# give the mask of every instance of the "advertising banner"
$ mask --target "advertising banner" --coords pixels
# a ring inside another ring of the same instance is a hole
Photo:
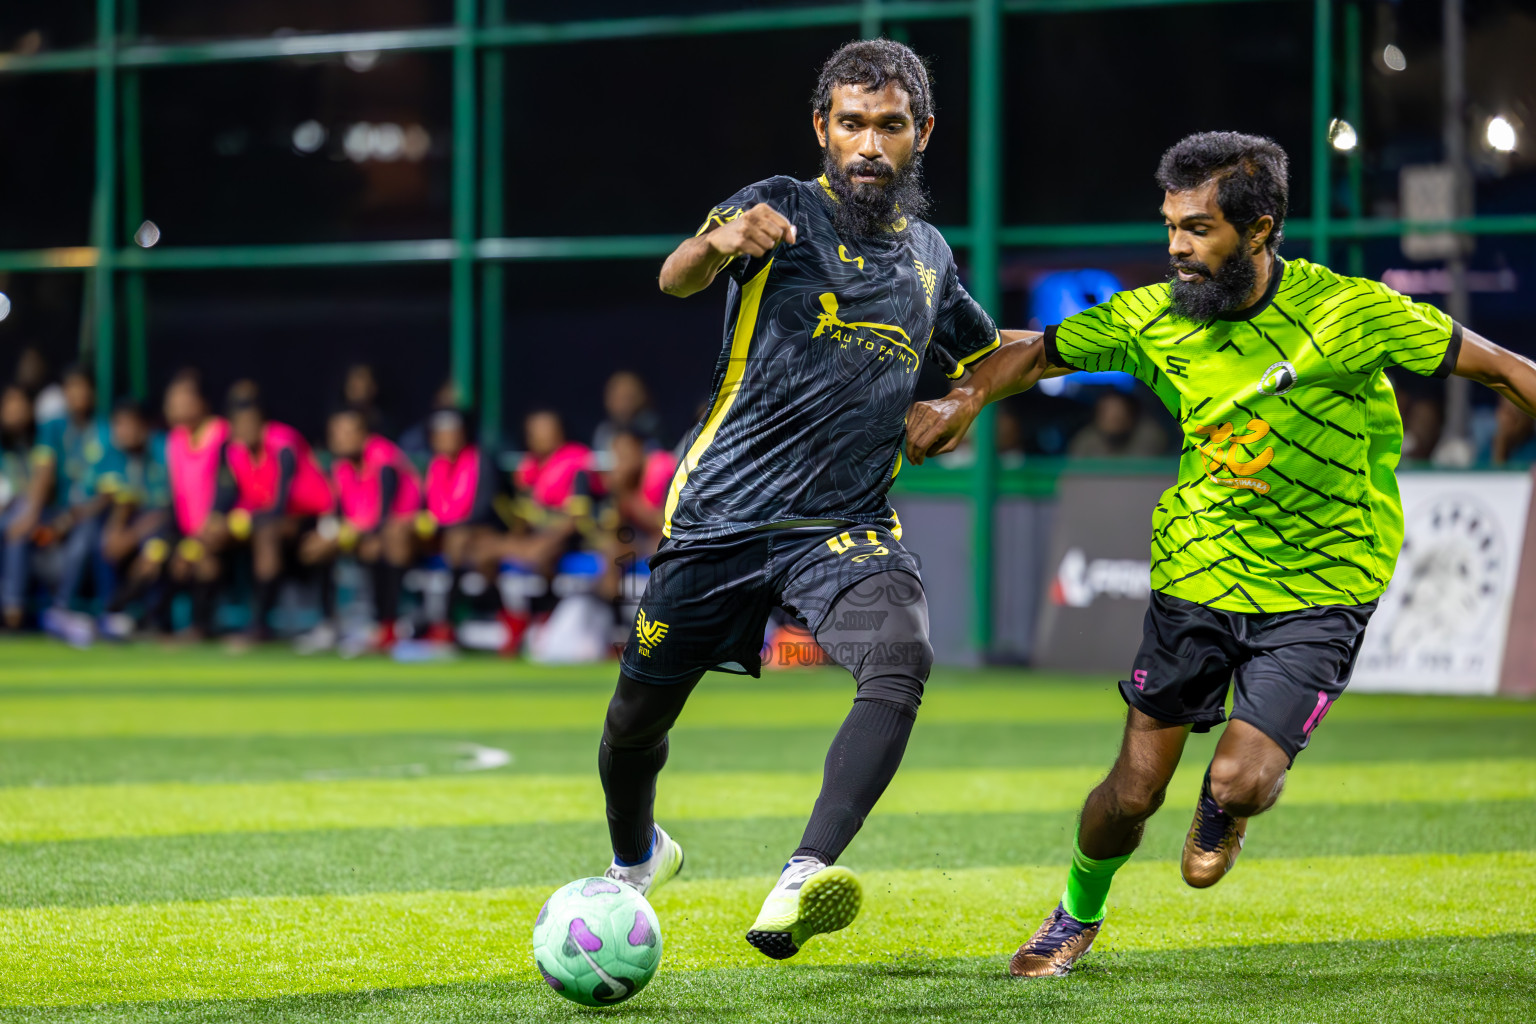
[[[1046,567],[1046,585],[1039,618],[1034,664],[1043,668],[1128,675],[1140,642],[1150,586],[1150,540],[1152,511],[1170,480],[1161,476],[1133,476],[1067,475],[1060,480],[1058,505]]]
[[[1533,482],[1525,473],[1405,473],[1399,475],[1405,519],[1405,540],[1392,581],[1368,627],[1351,685],[1351,690],[1459,694],[1493,694],[1499,689],[1512,606],[1518,586]]]

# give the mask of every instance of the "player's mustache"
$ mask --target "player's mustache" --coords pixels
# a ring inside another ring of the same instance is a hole
[[[1214,277],[1213,273],[1205,264],[1197,262],[1170,261],[1170,271],[1182,271],[1188,273],[1197,273],[1208,279]]]
[[[843,170],[844,176],[849,179],[857,175],[872,176],[888,179],[895,176],[895,170],[890,164],[883,162],[871,161],[861,158],[845,166]]]

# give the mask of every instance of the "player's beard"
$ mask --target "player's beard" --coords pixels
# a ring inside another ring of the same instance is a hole
[[[1177,317],[1194,322],[1206,322],[1240,307],[1252,291],[1257,279],[1257,268],[1253,260],[1246,258],[1247,238],[1246,233],[1239,246],[1213,275],[1205,264],[1194,261],[1170,260],[1168,274],[1171,285],[1172,312]],[[1196,271],[1202,275],[1201,281],[1185,282],[1176,275],[1179,269]]]
[[[928,211],[929,199],[922,179],[921,152],[914,152],[908,162],[896,170],[887,163],[876,163],[859,159],[844,167],[839,167],[828,149],[824,154],[824,173],[839,202],[833,205],[832,215],[838,234],[845,238],[878,236],[900,217],[923,218]],[[850,178],[854,172],[888,174],[883,184],[855,184]]]

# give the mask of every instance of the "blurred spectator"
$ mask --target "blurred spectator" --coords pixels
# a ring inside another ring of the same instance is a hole
[[[27,509],[33,489],[32,483],[36,470],[36,431],[31,398],[20,384],[9,384],[0,393],[0,626],[9,630],[16,630],[22,623],[31,558],[31,531],[12,530],[12,525]]]
[[[343,384],[342,396],[345,406],[357,411],[363,416],[370,432],[376,435],[392,434],[389,423],[382,410],[380,398],[380,386],[374,366],[367,363],[354,363],[347,369]]]
[[[422,484],[411,462],[396,445],[376,433],[370,433],[365,411],[350,407],[331,414],[327,428],[327,445],[333,459],[329,476],[337,503],[334,515],[323,518],[300,542],[299,559],[315,573],[321,600],[322,622],[296,645],[305,653],[329,649],[337,645],[334,568],[337,559],[347,553],[372,569],[374,609],[379,628],[373,645],[384,651],[394,646],[403,577],[412,560],[416,515],[421,508]]]
[[[595,517],[595,530],[590,542],[592,547],[604,555],[605,571],[601,586],[602,597],[611,601],[620,596],[622,575],[655,553],[662,537],[665,503],[678,461],[670,451],[646,451],[644,439],[637,434],[620,430],[612,434],[605,462],[607,466],[600,474],[601,491],[604,496]]]
[[[1498,400],[1495,411],[1495,431],[1492,443],[1491,458],[1492,464],[1501,466],[1512,462],[1521,463],[1536,461],[1536,424],[1508,399],[1501,396]]]
[[[40,350],[35,346],[29,345],[22,350],[18,358],[14,373],[14,381],[21,387],[33,404],[33,417],[36,424],[41,424],[64,418],[66,414],[66,402],[62,386],[51,380],[47,363]]]
[[[136,401],[118,401],[111,419],[111,446],[105,459],[99,464],[94,489],[110,503],[102,532],[101,557],[121,581],[108,598],[103,622],[110,635],[126,639],[136,624],[126,614],[127,609],[161,582],[161,569],[169,557],[171,539],[170,488],[164,437],[152,432],[145,411]],[[150,616],[163,632],[169,629],[169,590],[163,587]]]
[[[270,639],[269,613],[275,604],[278,588],[299,537],[313,518],[329,512],[333,503],[329,485],[304,437],[293,427],[267,419],[257,398],[241,383],[232,388],[228,413],[230,438],[224,449],[224,470],[228,477],[215,505],[216,513],[205,527],[205,541],[211,557],[236,546],[249,545],[252,561],[253,588],[249,640]]]
[[[1423,395],[1400,399],[1404,428],[1403,432],[1402,457],[1403,461],[1429,461],[1433,456],[1440,442],[1443,429],[1443,409],[1439,399]]]
[[[665,502],[677,467],[677,459],[668,451],[646,451],[644,438],[632,432],[618,431],[611,436],[608,452],[608,467],[601,475],[607,505],[613,516],[603,524],[607,528],[621,532],[627,529],[635,534],[635,544],[645,557],[653,554],[661,538]]]
[[[37,512],[34,524],[45,523],[52,542],[62,542],[61,575],[52,593],[54,609],[67,609],[75,598],[87,567],[98,554],[105,501],[99,500],[92,487],[97,465],[105,458],[110,444],[110,427],[95,414],[96,394],[93,377],[81,366],[73,366],[65,371],[62,381],[66,402],[66,417],[40,426],[39,441],[46,460],[39,462],[39,475],[34,484],[34,496],[40,498],[51,490],[52,501],[46,512]]]
[[[1093,421],[1074,435],[1068,446],[1067,455],[1078,458],[1151,457],[1164,454],[1167,447],[1167,437],[1160,427],[1142,415],[1139,404],[1134,397],[1118,390],[1106,390],[1095,400]]]
[[[435,416],[439,411],[460,409],[460,397],[456,384],[450,379],[443,382],[435,393],[431,410],[425,418],[402,432],[399,439],[399,445],[405,453],[421,465],[434,455],[431,440],[432,424]]]
[[[221,561],[209,554],[203,540],[213,514],[228,435],[228,421],[212,415],[202,389],[200,375],[194,370],[182,369],[167,384],[163,406],[166,423],[172,428],[167,441],[167,460],[176,532],[181,540],[174,546],[169,568],[172,584],[191,590],[192,621],[188,634],[192,638],[211,636]]]
[[[597,426],[593,436],[592,449],[596,451],[607,451],[614,433],[620,430],[630,432],[642,438],[648,448],[660,447],[661,422],[651,405],[648,390],[642,378],[632,371],[618,371],[610,376],[605,386],[604,405],[606,419]]]
[[[450,621],[454,600],[465,595],[462,582],[469,571],[477,568],[485,579],[496,579],[501,539],[496,507],[504,496],[503,477],[472,439],[467,418],[457,410],[443,408],[431,416],[430,442],[434,453],[425,473],[423,528],[418,535],[427,552],[437,551],[450,575],[449,586],[438,594],[428,593],[426,613],[429,622],[428,641],[448,644],[455,638]],[[526,614],[515,614],[499,603],[499,615],[506,629],[505,653],[516,652],[528,624]],[[500,603],[500,592],[493,585],[492,590]]]
[[[539,507],[549,510],[563,509],[575,491],[579,475],[591,467],[591,450],[577,442],[567,440],[562,420],[557,412],[545,409],[532,411],[525,418],[525,439],[527,451],[516,471],[516,483],[520,494],[529,498]]]

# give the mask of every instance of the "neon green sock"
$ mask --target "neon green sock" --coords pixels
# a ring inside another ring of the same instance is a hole
[[[1075,837],[1074,842],[1074,854],[1068,877],[1067,885],[1061,900],[1064,910],[1074,918],[1085,923],[1096,923],[1105,917],[1107,897],[1115,872],[1130,859],[1130,854],[1101,860],[1096,860],[1085,855]]]

